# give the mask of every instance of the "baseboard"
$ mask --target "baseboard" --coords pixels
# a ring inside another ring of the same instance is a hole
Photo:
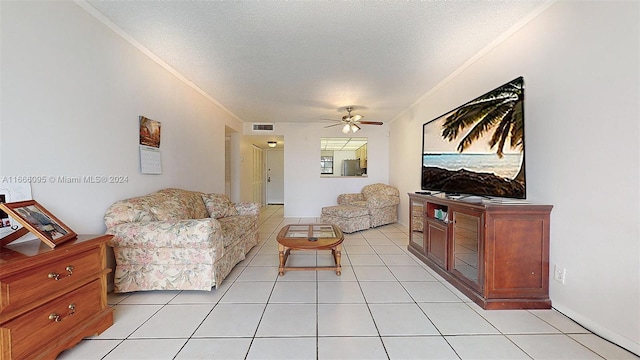
[[[640,356],[640,344],[634,342],[630,339],[613,332],[588,318],[585,317],[567,308],[554,304],[553,308],[559,312],[570,318],[577,323],[596,335],[621,347],[639,356]]]

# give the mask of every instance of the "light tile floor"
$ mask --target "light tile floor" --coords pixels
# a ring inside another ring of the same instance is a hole
[[[397,223],[345,236],[342,276],[330,271],[293,271],[279,277],[276,234],[284,224],[317,221],[313,219],[283,218],[283,206],[267,206],[261,211],[259,232],[261,241],[242,263],[238,264],[220,287],[209,292],[189,291],[159,291],[128,294],[109,294],[109,302],[115,311],[115,324],[101,335],[85,340],[72,349],[61,353],[61,359],[454,359],[640,359],[633,354],[591,333],[555,310],[532,310],[484,311],[406,251],[408,230]],[[330,252],[296,252],[289,258],[300,266],[332,263]]]

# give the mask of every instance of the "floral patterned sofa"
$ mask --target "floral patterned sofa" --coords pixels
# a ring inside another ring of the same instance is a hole
[[[337,199],[338,205],[322,208],[321,222],[326,223],[332,223],[338,225],[342,231],[348,233],[397,222],[397,208],[400,201],[398,189],[392,186],[380,183],[365,185],[360,193],[346,194],[340,194]]]
[[[128,292],[148,290],[207,290],[220,285],[236,264],[244,259],[247,252],[258,243],[258,225],[259,205],[254,203],[232,203],[225,195],[204,193],[179,189],[164,189],[154,193],[116,202],[107,209],[104,218],[108,233],[114,235],[110,243],[114,250],[116,265],[114,277],[114,292]]]

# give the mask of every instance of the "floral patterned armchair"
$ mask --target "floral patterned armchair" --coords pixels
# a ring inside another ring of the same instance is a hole
[[[114,292],[126,292],[148,290],[208,290],[220,284],[238,262],[242,261],[249,250],[258,243],[258,224],[259,206],[253,203],[233,203],[223,194],[210,194],[178,189],[165,189],[148,195],[119,201],[109,207],[104,217],[108,233],[114,235],[110,243],[114,250],[116,265],[114,277]]]
[[[398,189],[392,186],[380,183],[365,185],[360,193],[348,194],[340,194],[337,200],[339,205],[346,205],[359,207],[368,209],[370,220],[370,226],[374,227],[397,222],[397,208],[400,201]]]

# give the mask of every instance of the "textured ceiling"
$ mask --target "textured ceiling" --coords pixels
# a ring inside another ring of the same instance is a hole
[[[163,1],[91,1],[87,2],[126,33],[203,90],[241,120],[249,122],[318,122],[325,117],[338,119],[346,113],[338,109],[355,104],[358,113],[366,116],[364,120],[389,122],[507,30],[545,3],[538,1],[448,1],[401,2],[329,1],[274,2]]]

